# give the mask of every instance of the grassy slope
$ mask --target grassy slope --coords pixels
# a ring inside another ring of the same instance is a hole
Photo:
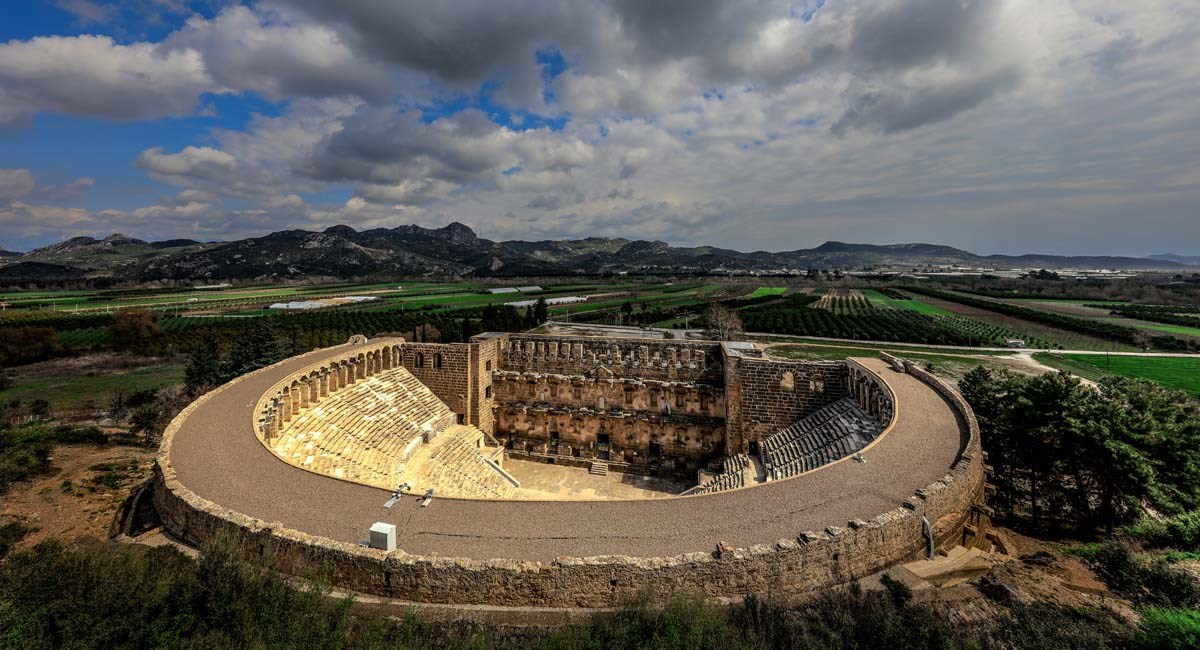
[[[899,349],[889,350],[907,359],[920,362],[928,369],[945,379],[956,381],[973,368],[979,365],[1000,369],[1009,367],[999,360],[993,361],[989,357],[996,358],[1000,355],[971,356],[940,353],[914,352],[910,349]],[[802,360],[840,360],[850,357],[874,357],[879,353],[879,348],[845,346],[789,345],[772,348],[770,353],[778,357]]]
[[[23,377],[18,373],[13,373],[13,386],[0,392],[0,403],[18,399],[27,402],[40,399],[48,400],[55,409],[76,407],[88,400],[103,400],[111,394],[122,391],[131,392],[147,389],[154,389],[183,382],[183,364],[169,364],[164,365],[93,374],[65,371],[60,373]]]
[[[895,343],[866,341],[845,343],[832,342],[828,340],[809,337],[792,337],[781,335],[769,335],[765,336],[754,336],[753,340],[757,342],[777,342],[793,344],[804,347],[812,346],[835,347],[847,349],[864,350],[873,353],[883,350],[906,355],[910,353],[940,355],[963,355],[1012,356],[1015,352],[1003,350],[980,350],[968,347],[950,348],[926,347],[919,344],[908,345]]]
[[[850,345],[797,344],[772,347],[771,352],[785,357],[801,359],[843,359],[849,356],[875,356],[882,350],[907,358],[934,361],[956,361],[975,356],[1004,356],[1008,354],[1003,352],[988,353],[964,350],[964,354],[956,354],[952,351],[942,350],[935,348],[908,348],[892,346]]]

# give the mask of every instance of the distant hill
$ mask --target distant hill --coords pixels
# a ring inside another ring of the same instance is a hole
[[[30,261],[23,261],[11,265],[0,267],[0,284],[50,283],[71,281],[81,279],[88,273],[81,269],[66,266]]]
[[[85,275],[129,278],[137,275],[136,269],[154,258],[213,247],[217,244],[206,244],[187,239],[177,239],[158,242],[149,242],[117,233],[101,239],[85,236],[71,238],[59,243],[32,250],[16,258],[0,258],[0,264],[18,261],[36,262],[82,270]]]
[[[1169,261],[1191,266],[1200,266],[1200,256],[1192,256],[1172,254],[1158,254],[1149,256],[1145,259],[1160,261]]]
[[[408,276],[516,276],[642,272],[672,274],[701,274],[758,271],[905,269],[956,266],[991,268],[1102,268],[1136,270],[1165,270],[1189,268],[1180,260],[1105,256],[1003,255],[981,256],[952,247],[925,243],[878,245],[829,241],[814,248],[780,252],[745,252],[708,246],[674,247],[665,242],[595,237],[576,240],[514,241],[496,242],[478,237],[470,227],[456,222],[440,228],[405,225],[359,231],[343,224],[318,232],[296,229],[228,242],[199,242],[188,239],[149,242],[116,233],[102,239],[79,237],[0,260],[5,270],[20,266],[22,278],[43,270],[47,277],[105,277],[132,281],[326,278],[330,279]]]
[[[189,239],[171,239],[161,241],[151,242],[147,243],[150,247],[158,249],[188,247],[201,245],[201,242]]]

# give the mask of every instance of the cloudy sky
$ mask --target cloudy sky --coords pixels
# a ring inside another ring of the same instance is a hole
[[[787,250],[834,240],[874,243],[921,241],[954,245],[983,253],[1200,253],[1200,3],[1193,0],[653,0],[268,0],[248,3],[174,0],[33,0],[0,3],[0,246],[19,251],[74,235],[120,232],[145,238],[228,239],[288,228],[314,229],[342,223],[361,228],[462,221],[492,240],[624,236],[748,249]]]

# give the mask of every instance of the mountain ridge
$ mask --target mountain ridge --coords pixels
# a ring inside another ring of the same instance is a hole
[[[341,223],[318,231],[291,229],[225,242],[200,242],[189,239],[147,241],[116,233],[104,238],[75,237],[24,253],[0,257],[0,269],[26,262],[26,271],[44,269],[53,277],[109,277],[127,281],[244,279],[349,278],[425,275],[430,276],[496,276],[598,274],[636,271],[685,274],[888,268],[922,268],[950,266],[1068,269],[1187,270],[1186,256],[1161,255],[1144,258],[1118,256],[980,255],[949,246],[930,243],[868,244],[828,241],[813,248],[776,252],[762,251],[744,252],[710,246],[676,247],[662,241],[599,237],[578,239],[494,241],[479,237],[468,225],[454,221],[438,229],[409,224],[360,230]]]

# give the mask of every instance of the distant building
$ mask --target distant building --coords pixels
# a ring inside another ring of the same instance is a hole
[[[1005,346],[1011,348],[1023,348],[1027,347],[1026,342],[1022,339],[1005,339]]]
[[[269,309],[280,310],[307,310],[324,308],[343,304],[364,302],[378,300],[377,296],[343,296],[334,298],[306,301],[297,301],[274,303],[269,305]]]
[[[546,305],[557,305],[578,303],[587,301],[589,297],[583,296],[565,296],[545,299]],[[506,305],[516,308],[523,308],[531,306],[537,303],[537,300],[525,300],[506,303]]]
[[[270,304],[268,309],[279,310],[301,310],[316,309],[329,306],[319,301],[292,301],[290,302],[283,302]]]
[[[494,288],[488,289],[488,292],[492,294],[502,294],[517,293],[519,289],[511,287],[501,287],[499,288]]]

